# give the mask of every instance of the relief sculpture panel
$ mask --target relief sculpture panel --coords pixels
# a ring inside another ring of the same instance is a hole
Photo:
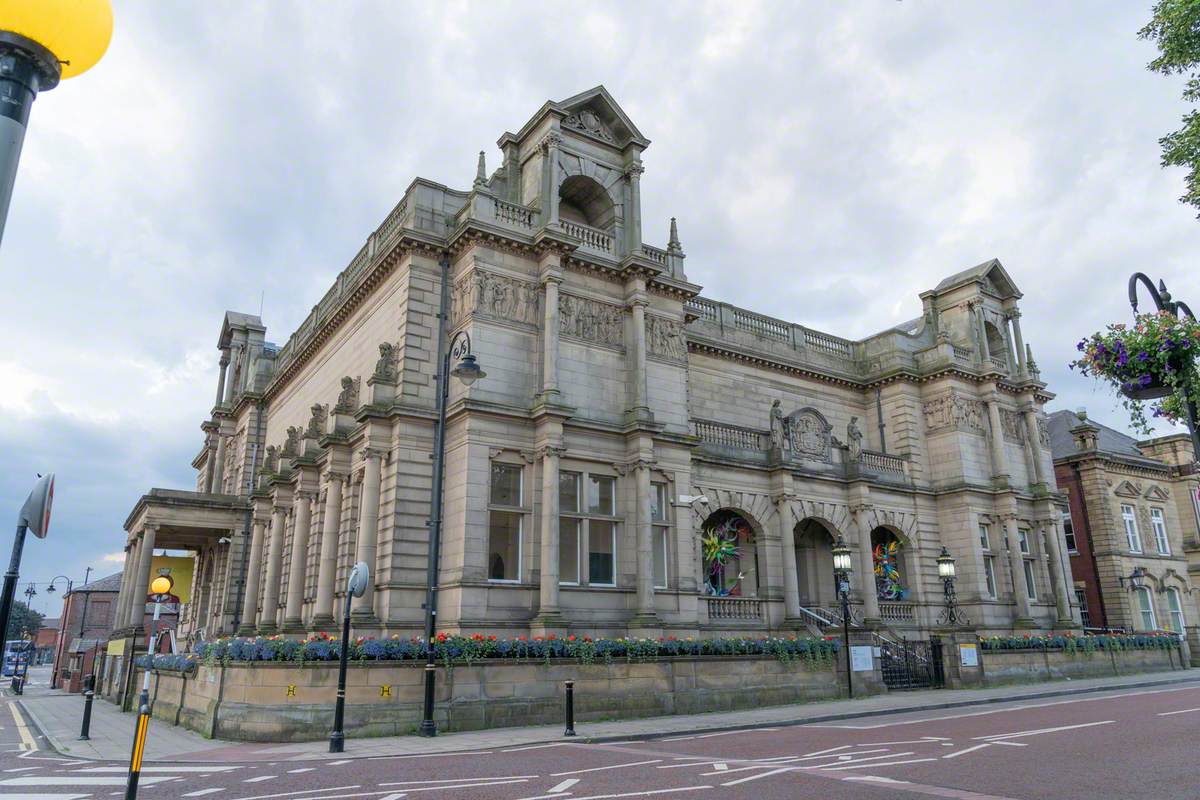
[[[559,308],[560,324],[560,333],[599,344],[620,347],[623,343],[623,308],[616,306],[566,294],[560,294]]]
[[[451,287],[451,325],[456,324],[468,315],[477,314],[533,325],[538,325],[541,291],[535,283],[475,269],[472,273],[462,278]]]
[[[673,320],[653,315],[647,315],[645,319],[647,344],[648,352],[652,355],[675,360],[684,360],[686,353],[686,343],[684,339],[682,324]]]
[[[978,432],[984,432],[986,415],[983,402],[957,393],[953,392],[926,402],[923,407],[926,429],[930,432],[948,428]]]

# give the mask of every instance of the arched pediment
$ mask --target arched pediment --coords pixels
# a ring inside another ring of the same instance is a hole
[[[793,453],[808,460],[831,461],[832,427],[823,415],[814,407],[803,407],[784,417],[785,428]]]

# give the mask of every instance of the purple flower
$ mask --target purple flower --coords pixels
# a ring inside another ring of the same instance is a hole
[[[1138,354],[1138,360],[1143,362],[1149,359],[1149,354],[1144,351]]]
[[[1086,350],[1085,349],[1086,344],[1085,340],[1081,340],[1077,345],[1077,350],[1082,351]]]
[[[1152,377],[1148,374],[1144,374],[1139,378],[1140,386],[1145,387],[1150,385],[1152,381]]]

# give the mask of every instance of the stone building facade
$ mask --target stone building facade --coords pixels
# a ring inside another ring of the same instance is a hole
[[[1200,622],[1196,588],[1200,579],[1200,508],[1196,501],[1200,485],[1189,436],[1173,435],[1139,441],[1089,419],[1086,412],[1057,411],[1049,416],[1056,480],[1069,501],[1069,515],[1065,521],[1076,598],[1087,627],[1124,629],[1134,631],[1169,630],[1188,635],[1193,653],[1200,653],[1197,626]],[[1130,580],[1137,570],[1138,580]]]
[[[422,628],[438,369],[438,311],[444,285],[448,294],[448,341],[469,345],[487,376],[468,386],[451,379],[446,441],[445,512],[439,579],[439,630],[506,634],[701,635],[818,630],[838,623],[830,547],[840,536],[855,550],[852,590],[856,624],[891,627],[914,637],[937,628],[944,599],[934,560],[944,545],[958,558],[958,599],[974,625],[985,631],[1076,627],[1045,421],[1046,388],[1021,333],[1018,287],[994,259],[952,276],[920,295],[921,317],[857,342],[706,298],[685,273],[685,254],[673,219],[665,249],[644,243],[640,205],[641,153],[650,144],[602,86],[560,102],[548,102],[516,132],[500,136],[501,166],[490,174],[480,153],[475,184],[465,191],[417,178],[284,346],[270,344],[259,318],[228,311],[219,334],[220,374],[192,491],[152,490],[127,520],[127,586],[145,587],[155,547],[196,552],[196,593],[181,622],[190,635],[330,630],[340,613],[348,571],[360,559],[373,567],[370,588],[351,605],[357,634],[418,634]],[[142,619],[142,592],[123,595],[127,625]]]

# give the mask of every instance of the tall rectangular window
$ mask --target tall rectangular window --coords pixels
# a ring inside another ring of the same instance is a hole
[[[1149,631],[1153,631],[1157,627],[1150,590],[1145,587],[1140,587],[1135,591],[1138,601],[1142,630]]]
[[[1127,538],[1127,543],[1131,552],[1138,553],[1142,553],[1142,547],[1137,527],[1135,512],[1132,506],[1123,504],[1121,507],[1121,513]]]
[[[995,558],[991,556],[984,557],[984,567],[987,595],[992,599],[996,599],[997,595],[995,565]]]
[[[651,511],[654,585],[658,590],[668,588],[669,521],[670,509],[667,484],[651,483]]]
[[[615,586],[616,543],[618,526],[616,515],[616,478],[581,472],[561,471],[559,493],[560,507],[560,583],[570,585]]]
[[[1026,555],[1030,554],[1029,531],[1026,529],[1018,529],[1018,537],[1019,549],[1022,554]]]
[[[1027,591],[1028,596],[1030,600],[1037,600],[1037,595],[1033,566],[1034,562],[1030,559],[1024,559],[1023,564],[1024,574]]]
[[[1162,508],[1152,508],[1150,512],[1152,528],[1154,533],[1157,551],[1159,554],[1170,555],[1170,549],[1165,522],[1164,514]]]
[[[519,582],[521,577],[522,535],[524,517],[523,500],[523,471],[520,466],[493,462],[491,471],[489,501],[489,545],[487,571],[488,580],[506,582]]]
[[[990,534],[989,525],[981,523],[979,526],[979,531],[980,545],[983,550],[991,550],[990,539]]]
[[[1068,514],[1063,517],[1063,525],[1064,537],[1068,552],[1074,554],[1078,552],[1076,540],[1071,516]]]
[[[1176,588],[1170,587],[1165,591],[1169,614],[1169,629],[1178,633],[1185,633],[1185,620],[1179,592]]]
[[[1089,614],[1085,590],[1081,588],[1075,588],[1075,594],[1080,613],[1082,626],[1086,628],[1090,626],[1090,614]]]

